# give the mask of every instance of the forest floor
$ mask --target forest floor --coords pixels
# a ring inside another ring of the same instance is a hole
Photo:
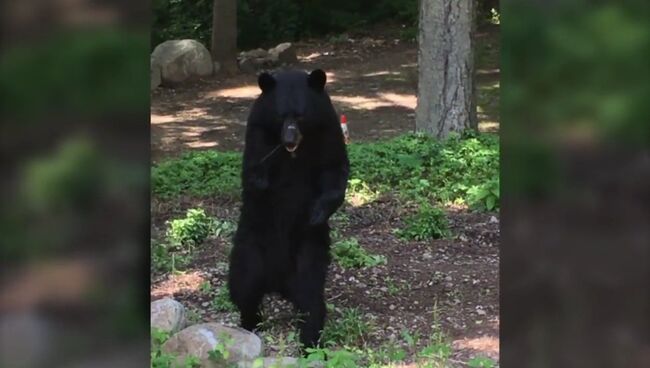
[[[332,224],[344,237],[355,237],[369,253],[386,256],[387,264],[363,269],[346,269],[333,262],[326,287],[327,302],[336,306],[332,313],[340,328],[364,329],[362,345],[377,348],[387,341],[398,341],[403,337],[402,330],[419,338],[410,347],[404,342],[404,346],[411,354],[424,346],[426,338],[440,330],[448,337],[452,348],[450,366],[463,366],[471,357],[484,356],[499,361],[499,217],[497,212],[476,212],[459,205],[446,208],[453,236],[447,239],[424,241],[406,241],[397,237],[394,232],[410,209],[394,196],[386,195],[361,206],[346,204]],[[309,69],[322,68],[328,73],[328,90],[338,112],[347,115],[353,141],[372,141],[400,135],[413,130],[416,86],[417,45],[394,36],[399,30],[375,29],[370,31],[332,39],[296,43],[299,60],[297,68]],[[243,144],[246,118],[251,103],[259,92],[255,75],[239,75],[228,79],[207,79],[174,89],[158,89],[152,92],[151,113],[152,159],[154,163],[194,150],[241,151]],[[229,238],[213,237],[203,245],[183,273],[152,273],[151,300],[172,296],[186,305],[193,321],[237,322],[238,314],[218,303],[227,270],[227,253]],[[499,28],[488,28],[477,35],[477,83],[480,131],[499,132]],[[173,200],[164,200],[154,196],[152,200],[152,238],[163,237],[167,220],[183,216],[188,208],[202,207],[212,216],[236,224],[239,203],[233,200],[182,196]],[[287,336],[294,313],[288,304],[271,296],[265,303],[264,309],[272,327],[263,333]],[[267,356],[282,349],[275,344],[267,344]]]

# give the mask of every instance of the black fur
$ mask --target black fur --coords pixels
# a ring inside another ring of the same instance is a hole
[[[276,291],[293,303],[302,315],[300,340],[306,348],[317,345],[325,319],[324,286],[330,258],[329,251],[330,243],[328,219],[343,203],[349,172],[349,163],[337,114],[324,88],[325,73],[317,69],[310,74],[296,71],[286,71],[273,75],[261,74],[258,81],[263,92],[254,103],[248,119],[242,176],[242,209],[230,259],[229,282],[231,299],[241,312],[241,327],[253,331],[261,321],[259,311],[263,295]],[[303,139],[293,155],[279,145],[283,122],[296,120]]]

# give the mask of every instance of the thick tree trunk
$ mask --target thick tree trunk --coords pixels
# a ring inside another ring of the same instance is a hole
[[[477,129],[476,107],[472,45],[472,35],[474,28],[474,0],[421,0],[419,30],[418,77],[418,98],[416,112],[416,130],[441,138],[447,137],[450,132],[458,132],[468,129]]]
[[[213,0],[213,17],[212,28],[211,51],[213,61],[219,63],[221,71],[228,74],[236,73],[238,69],[237,64],[237,0]]]

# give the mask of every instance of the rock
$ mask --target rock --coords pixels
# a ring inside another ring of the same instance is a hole
[[[197,77],[206,77],[212,75],[214,66],[208,49],[196,40],[186,39],[184,40],[174,40],[166,41],[156,47],[151,56],[151,62],[160,66],[161,70],[161,79],[163,85],[172,85]]]
[[[296,54],[295,49],[291,43],[287,42],[286,43],[282,43],[271,49],[269,51],[270,58],[276,62],[283,63],[293,63],[298,61]]]
[[[185,326],[186,320],[186,316],[185,309],[182,304],[171,298],[164,298],[152,302],[150,308],[150,317],[151,327],[170,332],[176,332],[180,330]]]
[[[269,52],[263,49],[260,48],[252,50],[243,52],[240,53],[240,58],[257,59],[264,59],[269,57]]]
[[[499,221],[495,216],[491,216],[489,220],[490,223],[498,223]]]
[[[257,65],[254,61],[253,59],[248,58],[244,58],[239,61],[239,68],[242,72],[249,73],[255,73],[257,69]]]
[[[291,357],[265,357],[250,361],[240,361],[237,366],[239,368],[281,368],[298,367],[298,359]]]
[[[151,90],[153,90],[161,85],[161,69],[159,65],[155,63],[151,62],[150,65],[150,72]]]
[[[222,367],[224,362],[215,362],[209,358],[209,353],[214,350],[218,345],[223,344],[229,352],[228,362],[233,363],[241,361],[252,361],[261,355],[262,349],[262,343],[259,337],[252,333],[242,329],[229,327],[216,323],[204,323],[191,326],[175,334],[166,342],[161,346],[163,351],[177,356],[177,362],[182,363],[189,356],[195,356],[201,361],[201,367],[210,368]],[[228,341],[224,342],[224,336]]]

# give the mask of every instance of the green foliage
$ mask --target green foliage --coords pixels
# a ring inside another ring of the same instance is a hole
[[[231,368],[236,368],[237,364],[233,362],[228,361],[230,357],[230,352],[229,348],[233,345],[234,339],[230,335],[226,333],[222,333],[219,337],[218,341],[214,349],[208,352],[208,358],[213,362],[217,363],[219,367]]]
[[[461,136],[457,134],[442,142],[420,134],[408,134],[393,139],[368,143],[354,143],[348,146],[351,168],[351,176],[346,197],[357,206],[375,200],[380,193],[395,192],[406,199],[477,204],[481,188],[497,193],[499,172],[499,145],[498,136],[487,134],[468,133]],[[183,194],[198,196],[215,196],[234,197],[240,190],[241,153],[232,152],[198,151],[188,153],[178,158],[163,161],[152,168],[152,190],[154,195],[164,198],[173,198]],[[482,198],[486,209],[493,199],[495,208],[499,207],[498,195],[492,199]]]
[[[491,211],[499,207],[500,189],[499,178],[492,179],[482,184],[473,186],[468,191],[468,203],[472,208]]]
[[[102,168],[104,164],[97,150],[90,141],[82,138],[68,141],[59,148],[52,156],[32,161],[24,168],[24,183],[23,188],[27,202],[33,209],[58,211],[70,207],[77,209],[87,205],[93,201],[101,190],[104,174]]]
[[[496,364],[492,359],[483,357],[476,357],[467,362],[467,366],[471,368],[493,368],[497,365]]]
[[[240,186],[241,154],[236,152],[197,151],[187,153],[177,159],[173,159],[162,162],[152,168],[152,189],[154,194],[164,198],[170,198],[185,193],[201,196],[205,196],[217,194],[229,196],[237,195]]]
[[[326,348],[307,348],[307,358],[303,358],[299,361],[300,367],[310,367],[315,365],[314,363],[324,363],[324,368],[354,368],[358,367],[357,362],[360,358],[355,354],[346,350],[333,350]],[[314,366],[321,366],[319,364]]]
[[[331,313],[323,330],[321,340],[325,346],[345,346],[350,347],[355,346],[359,346],[364,342],[366,337],[372,330],[374,326],[371,322],[366,320],[360,310],[356,308],[348,308],[338,312],[332,305],[327,305],[330,312],[336,311],[338,313]]]
[[[382,264],[386,264],[386,257],[379,255],[370,255],[364,248],[360,246],[356,238],[350,238],[341,240],[334,243],[331,249],[333,258],[344,268],[362,268],[373,267]]]
[[[398,236],[411,240],[427,240],[448,237],[450,234],[448,222],[445,211],[439,208],[433,206],[427,203],[422,203],[419,208],[418,212],[410,216],[405,219],[406,227],[397,231]]]
[[[211,304],[213,309],[219,312],[233,312],[237,310],[236,306],[231,301],[229,292],[227,284],[225,284],[218,288],[215,296]]]
[[[35,122],[46,116],[51,119],[51,112],[65,113],[71,111],[84,116],[102,116],[108,112],[113,113],[127,111],[143,111],[144,107],[149,105],[149,64],[141,61],[147,56],[147,40],[145,35],[119,31],[115,29],[100,29],[91,31],[69,33],[65,32],[53,35],[41,43],[25,45],[7,50],[0,61],[0,89],[2,93],[0,108],[6,118],[24,118],[31,122]],[[43,67],[43,60],[47,60],[47,67]]]
[[[271,45],[276,43],[342,32],[384,21],[394,21],[406,23],[412,30],[417,23],[418,7],[418,0],[362,0],[353,2],[344,0],[313,0],[308,2],[297,0],[277,0],[271,1],[249,0],[237,0],[238,47],[242,49]],[[152,31],[152,47],[168,39],[192,38],[197,39],[206,45],[210,44],[212,18],[212,0],[183,1],[179,0],[158,0],[154,2],[154,15]]]
[[[356,179],[370,186],[372,190],[387,191],[394,190],[410,199],[426,199],[445,202],[468,202],[469,188],[499,177],[499,165],[498,137],[487,134],[467,134],[463,136],[453,136],[442,142],[423,135],[407,135],[381,142],[358,144],[350,144],[349,150],[352,180]]]
[[[192,259],[191,254],[188,249],[171,246],[167,243],[161,242],[151,241],[151,261],[153,270],[157,272],[175,272],[184,270],[190,263]]]
[[[207,215],[203,209],[196,208],[194,209],[188,209],[185,218],[175,219],[168,222],[167,238],[170,244],[177,247],[192,248],[200,244],[215,230],[216,226],[215,220]]]

